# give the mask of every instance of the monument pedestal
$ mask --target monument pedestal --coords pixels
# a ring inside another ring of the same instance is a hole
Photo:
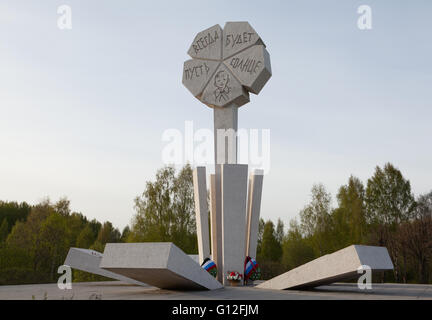
[[[247,193],[248,171],[248,166],[239,164],[225,164],[220,165],[221,171],[221,190],[222,200],[221,204],[222,212],[222,255],[223,285],[230,285],[226,278],[227,274],[234,271],[243,274],[244,270],[245,252],[246,224],[246,211]],[[244,280],[239,280],[241,286]]]
[[[216,166],[216,174],[210,176],[211,239],[212,257],[218,268],[218,280],[225,285],[232,285],[226,278],[227,274],[234,271],[243,274],[244,270],[244,264],[246,256],[256,257],[256,251],[263,179],[262,170],[256,170],[248,176],[248,166],[243,164],[221,164]],[[208,230],[207,219],[207,208],[199,209],[202,198],[205,182],[202,176],[205,172],[205,167],[197,167],[194,171],[194,182],[196,210],[202,210],[197,215],[198,244],[200,259],[209,257],[209,253],[205,252],[202,238],[207,238],[208,234],[204,235],[203,230]],[[220,190],[216,183],[216,179],[220,180]],[[244,284],[242,279],[239,284]],[[249,193],[248,190],[248,181],[249,179]],[[201,189],[201,193],[196,191]],[[217,196],[219,190],[220,196]]]

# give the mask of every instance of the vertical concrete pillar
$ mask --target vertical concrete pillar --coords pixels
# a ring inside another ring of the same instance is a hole
[[[238,129],[238,109],[237,105],[233,104],[223,108],[213,108],[214,112],[214,148],[215,162],[214,193],[212,206],[216,223],[215,234],[214,238],[216,245],[215,256],[212,252],[212,257],[218,268],[218,280],[222,282],[224,278],[223,271],[223,263],[222,244],[223,240],[222,229],[222,177],[221,179],[222,164],[228,163],[237,164],[237,138],[236,134]]]
[[[210,196],[211,234],[211,250],[212,260],[216,263],[218,272],[216,279],[221,282],[223,281],[222,266],[223,266],[222,255],[222,226],[221,211],[216,209],[217,204],[216,199],[216,175],[211,173],[210,178]]]
[[[245,215],[246,211],[248,172],[248,166],[237,164],[223,164],[221,167],[221,179],[222,211],[222,240],[223,280],[223,285],[230,285],[226,279],[227,272],[232,271],[236,271],[243,274],[244,268],[245,251],[246,223]]]
[[[207,195],[206,180],[206,167],[196,167],[193,172],[194,196],[195,204],[196,224],[198,243],[199,258],[199,262],[201,265],[205,258],[210,256],[209,236],[208,215]]]
[[[248,197],[246,220],[246,255],[251,257],[256,258],[256,254],[258,237],[258,233],[260,214],[261,201],[263,182],[263,170],[254,170],[254,172],[250,174],[249,180]]]
[[[237,163],[237,138],[236,134],[238,129],[238,107],[234,104],[223,108],[214,108],[214,135],[215,157],[215,164],[221,164],[228,163],[233,164]]]

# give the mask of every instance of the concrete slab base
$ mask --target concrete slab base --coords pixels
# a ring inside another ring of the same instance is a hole
[[[63,264],[71,267],[71,268],[99,275],[116,280],[122,281],[127,283],[139,285],[147,285],[141,282],[100,268],[99,266],[102,259],[103,254],[94,250],[78,248],[70,248],[67,256]]]
[[[90,300],[94,299],[109,300],[211,300],[223,300],[225,304],[232,300],[242,300],[246,301],[265,300],[385,300],[401,299],[424,300],[432,300],[432,285],[404,284],[372,284],[373,290],[361,290],[354,284],[345,284],[341,283],[318,287],[312,290],[305,291],[293,290],[266,290],[248,286],[238,287],[227,287],[221,290],[189,291],[176,291],[164,290],[149,286],[145,287],[132,285],[117,281],[110,281],[106,282],[91,282],[73,283],[72,290],[60,290],[56,283],[45,284],[17,285],[0,286],[0,300]]]
[[[105,248],[100,268],[137,280],[162,289],[209,290],[222,288],[222,285],[190,257],[172,243],[166,242],[161,242],[157,243],[108,243]]]
[[[379,272],[393,269],[393,265],[387,250],[385,247],[368,246],[358,245],[353,245],[336,252],[321,257],[278,276],[267,281],[257,286],[257,288],[270,289],[290,289],[309,288],[341,281],[349,280],[360,276],[357,270],[363,265],[369,266],[373,272]]]

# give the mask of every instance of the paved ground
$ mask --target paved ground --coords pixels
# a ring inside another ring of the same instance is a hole
[[[18,300],[68,299],[79,300],[99,299],[106,300],[132,300],[149,299],[186,300],[219,299],[264,300],[270,299],[283,300],[336,299],[432,299],[432,285],[374,284],[372,290],[359,290],[355,284],[348,284],[338,283],[331,285],[318,287],[312,290],[305,291],[291,290],[267,290],[255,288],[251,286],[245,287],[230,287],[212,291],[175,291],[163,290],[152,287],[144,287],[126,284],[118,281],[111,281],[107,282],[93,282],[73,283],[72,290],[59,290],[56,284],[21,285],[11,286],[0,286],[0,300],[7,300],[11,299]]]

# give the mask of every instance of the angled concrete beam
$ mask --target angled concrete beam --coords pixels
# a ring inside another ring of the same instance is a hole
[[[260,213],[261,201],[263,182],[263,170],[258,169],[251,173],[249,179],[248,198],[246,220],[246,255],[251,257],[256,258],[256,254],[258,237],[258,233]]]
[[[193,170],[193,174],[194,196],[195,204],[196,224],[198,244],[199,258],[199,262],[201,265],[206,257],[207,259],[210,255],[209,232],[208,217],[207,192],[206,181],[206,167],[198,167]]]
[[[165,289],[210,290],[222,288],[220,283],[190,257],[172,243],[168,242],[161,242],[157,243],[107,243],[100,266],[103,269],[143,282],[156,287]]]
[[[363,265],[369,266],[373,272],[380,272],[388,270],[393,270],[393,264],[386,248],[385,247],[353,245],[348,247],[327,255],[321,257],[278,276],[267,281],[257,286],[257,288],[268,289],[297,289],[314,287],[329,284],[334,282],[354,279],[359,277],[357,269]]]
[[[63,264],[71,267],[71,268],[103,276],[128,283],[145,286],[146,284],[124,276],[119,274],[114,273],[100,268],[99,266],[103,256],[100,252],[88,249],[74,248],[70,248],[67,256]]]

